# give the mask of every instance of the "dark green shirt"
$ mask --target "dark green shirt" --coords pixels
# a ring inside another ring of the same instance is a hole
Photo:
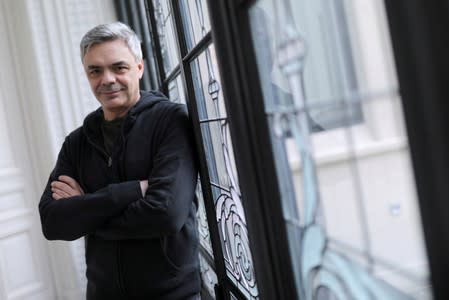
[[[112,153],[113,148],[114,144],[119,136],[121,131],[121,127],[123,123],[124,118],[118,118],[111,121],[104,120],[101,124],[101,130],[103,135],[104,145],[105,150],[108,155],[111,155]]]

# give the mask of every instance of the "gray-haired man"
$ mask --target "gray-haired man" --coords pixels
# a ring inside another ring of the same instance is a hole
[[[117,22],[98,26],[86,33],[81,42],[81,57],[91,88],[101,107],[87,116],[82,126],[69,134],[66,138],[39,204],[43,232],[46,238],[52,240],[73,240],[84,236],[86,241],[87,287],[87,299],[97,300],[104,299],[197,299],[200,291],[200,282],[198,256],[198,241],[195,216],[196,209],[195,190],[197,170],[193,140],[185,106],[169,102],[161,93],[140,91],[139,84],[144,68],[139,38],[127,25]]]

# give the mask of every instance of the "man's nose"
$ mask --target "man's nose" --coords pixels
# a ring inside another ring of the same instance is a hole
[[[102,84],[104,85],[108,85],[112,84],[116,82],[115,74],[112,72],[107,70],[103,73],[102,80]]]

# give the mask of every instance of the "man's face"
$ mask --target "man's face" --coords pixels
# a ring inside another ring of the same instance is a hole
[[[139,79],[142,77],[144,68],[143,61],[137,62],[127,46],[125,41],[121,40],[114,40],[93,45],[84,56],[83,63],[91,88],[94,94],[103,107],[105,120],[112,120],[118,117],[124,116],[129,109],[137,102],[140,96],[139,83]]]

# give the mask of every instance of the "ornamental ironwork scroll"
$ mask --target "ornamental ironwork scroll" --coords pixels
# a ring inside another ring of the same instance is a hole
[[[233,280],[243,291],[250,299],[258,299],[258,293],[252,258],[250,250],[246,221],[244,215],[237,175],[232,155],[232,144],[229,132],[229,126],[227,118],[217,120],[220,129],[219,136],[221,147],[221,151],[224,158],[224,165],[229,186],[225,189],[220,188],[220,193],[215,202],[216,213],[218,226],[222,240],[223,252],[226,268]],[[210,49],[206,48],[205,53],[208,75],[208,93],[213,104],[214,110],[216,116],[221,116],[219,102],[220,84],[216,78],[212,61]],[[195,0],[196,9],[200,23],[203,36],[207,33],[204,24],[204,18],[201,0]]]
[[[245,289],[252,298],[257,298],[258,294],[252,259],[249,244],[246,221],[244,218],[244,214],[237,176],[231,154],[231,144],[228,121],[225,119],[220,121],[220,132],[221,150],[224,157],[225,170],[229,185],[228,190],[222,190],[215,203],[217,220],[222,238],[223,252],[227,270],[230,272],[239,285]],[[210,98],[214,103],[215,115],[220,116],[219,98],[220,86],[214,75],[211,58],[211,54],[209,48],[205,50],[209,76],[208,91]]]

